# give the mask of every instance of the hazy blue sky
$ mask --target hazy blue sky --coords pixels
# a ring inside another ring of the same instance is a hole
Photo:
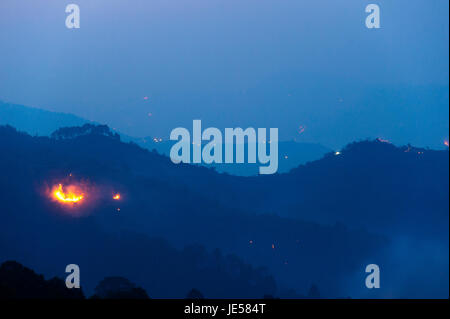
[[[0,100],[74,114],[107,124],[125,133],[136,136],[166,136],[177,126],[192,127],[192,119],[202,119],[204,126],[229,127],[279,127],[280,138],[319,143],[332,147],[339,147],[348,142],[367,137],[384,137],[398,144],[410,142],[414,144],[441,147],[448,134],[449,65],[448,0],[164,0],[0,0]],[[365,8],[368,3],[377,3],[381,9],[381,29],[366,29],[364,22],[366,17]],[[79,4],[81,11],[81,28],[69,30],[65,26],[65,6],[70,3]],[[299,124],[307,127],[302,135],[297,132]]]

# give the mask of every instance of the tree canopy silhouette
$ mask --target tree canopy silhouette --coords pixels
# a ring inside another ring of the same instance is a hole
[[[117,140],[121,140],[119,134],[112,132],[107,125],[101,125],[85,124],[82,126],[68,127],[64,127],[57,130],[52,133],[51,137],[55,139],[70,139],[85,135],[100,135],[112,138]]]
[[[84,299],[84,295],[81,289],[70,289],[66,287],[65,283],[62,279],[55,277],[46,281],[43,276],[37,274],[32,270],[15,261],[5,261],[0,267],[0,299]]]
[[[124,277],[115,276],[113,277],[106,277],[99,283],[95,289],[95,295],[91,298],[110,299],[150,299],[146,292],[143,288],[137,286]]]
[[[204,297],[202,293],[198,290],[194,288],[190,291],[188,293],[186,297],[186,299],[204,299]]]

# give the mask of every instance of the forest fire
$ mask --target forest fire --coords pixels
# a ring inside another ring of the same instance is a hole
[[[56,204],[58,210],[62,209],[64,213],[74,216],[84,216],[93,212],[101,205],[109,205],[106,203],[116,202],[120,203],[123,199],[123,194],[109,185],[105,184],[95,184],[86,178],[81,179],[75,178],[72,176],[52,181],[54,182],[46,183],[42,191],[49,200],[54,204]]]
[[[78,187],[74,185],[70,185],[64,188],[62,184],[59,184],[54,186],[51,192],[52,197],[60,203],[73,205],[80,202],[84,199],[85,196],[83,192]]]

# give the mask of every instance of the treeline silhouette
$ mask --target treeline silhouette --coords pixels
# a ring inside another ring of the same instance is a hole
[[[26,267],[15,261],[6,261],[0,265],[0,299],[86,299],[82,287],[78,288],[68,288],[63,279],[56,277],[46,280],[43,275],[39,275],[31,269]],[[118,276],[105,277],[105,278],[99,282],[94,291],[94,294],[88,299],[151,299],[143,288],[137,286],[126,278]],[[186,294],[186,299],[206,299],[198,289],[194,288]],[[306,298],[316,299],[321,297],[317,286],[312,285]],[[273,295],[264,295],[263,298],[268,299],[273,299]]]
[[[14,261],[8,261],[0,264],[0,299],[84,299],[85,297],[81,289],[67,289],[65,283],[62,279],[55,277],[46,281],[43,275],[38,275],[32,270]]]
[[[64,281],[60,278],[56,277],[46,280],[43,275],[36,274],[33,270],[26,267],[15,261],[8,261],[0,264],[0,299],[86,299],[82,288],[67,288]],[[94,295],[88,297],[91,299],[149,299],[147,292],[142,288],[137,286],[125,278],[116,276],[112,277],[107,277],[100,281],[96,287]],[[202,299],[204,298],[200,291],[193,289],[187,293],[186,299]]]

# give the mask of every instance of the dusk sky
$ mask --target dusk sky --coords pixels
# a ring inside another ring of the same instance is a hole
[[[92,0],[55,1],[45,0],[1,0],[0,5],[0,100],[54,111],[71,113],[107,125],[132,136],[159,136],[167,138],[174,127],[182,126],[192,130],[192,119],[201,119],[204,126],[227,127],[278,127],[280,139],[319,143],[337,149],[350,142],[366,138],[382,137],[398,144],[408,143],[442,149],[444,140],[448,139],[449,64],[448,29],[449,2],[445,0],[344,0]],[[65,8],[68,3],[77,3],[81,10],[81,29],[67,29]],[[381,10],[381,29],[367,29],[365,8],[368,3],[377,3]],[[301,135],[298,131],[299,126],[307,127]]]

